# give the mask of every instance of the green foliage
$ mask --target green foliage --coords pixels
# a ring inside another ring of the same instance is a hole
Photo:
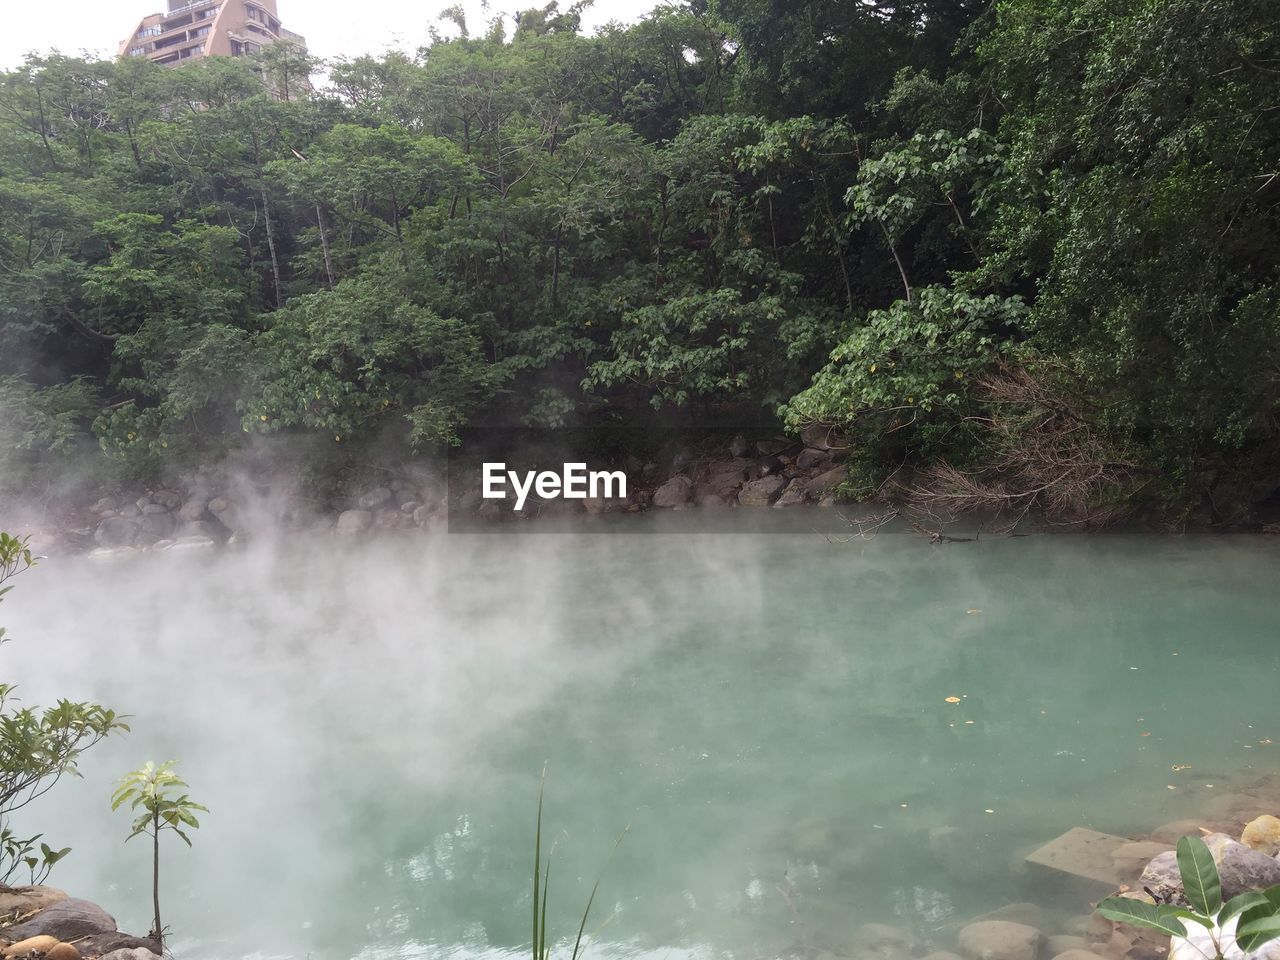
[[[1227,945],[1223,929],[1229,920],[1239,916],[1234,941],[1241,950],[1252,952],[1265,943],[1280,936],[1280,885],[1261,891],[1249,891],[1239,894],[1223,905],[1220,878],[1212,855],[1205,842],[1197,837],[1185,836],[1178,841],[1176,855],[1184,891],[1190,910],[1168,903],[1150,903],[1135,898],[1109,897],[1098,903],[1097,910],[1103,917],[1118,922],[1153,930],[1172,937],[1185,937],[1188,933],[1187,922],[1195,924],[1207,930],[1215,952],[1214,960],[1222,960]]]
[[[15,685],[0,682],[0,884],[6,884],[23,870],[29,883],[41,883],[56,864],[70,852],[70,848],[52,849],[39,834],[27,837],[14,831],[11,820],[13,814],[50,790],[65,775],[78,776],[77,762],[82,753],[113,732],[129,730],[124,718],[97,704],[59,700],[55,706],[42,709],[18,706]],[[0,531],[0,602],[13,586],[4,582],[38,563],[26,540]],[[0,626],[0,645],[8,641],[4,628]]]
[[[173,771],[176,761],[170,760],[158,765],[149,761],[142,767],[128,773],[121,779],[112,795],[111,806],[113,811],[125,806],[136,814],[127,840],[139,836],[150,836],[153,843],[153,900],[154,914],[151,938],[163,940],[164,928],[161,921],[159,899],[159,865],[160,837],[165,830],[175,833],[190,847],[192,843],[187,831],[200,828],[197,812],[208,812],[207,808],[191,799],[187,792],[188,784]]]

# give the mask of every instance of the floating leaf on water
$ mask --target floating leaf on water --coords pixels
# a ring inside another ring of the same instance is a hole
[[[974,720],[970,719],[963,722],[967,725],[971,725],[976,724]]]
[[[954,696],[949,696],[945,698],[945,702],[951,704],[955,704],[959,703],[961,698]]]
[[[990,808],[988,808],[983,811],[987,814],[994,814],[994,810]]]
[[[1191,769],[1193,765],[1187,764],[1176,764],[1171,767],[1172,772],[1182,772],[1180,771]]]
[[[1144,731],[1139,734],[1140,737],[1148,737],[1151,735],[1150,732]]]
[[[1166,787],[1169,790],[1175,790],[1176,788],[1175,786],[1171,784],[1167,784]]]
[[[1273,741],[1269,738],[1265,738],[1258,741],[1259,745],[1270,745]]]
[[[979,608],[971,608],[966,610],[967,615],[972,615],[981,614],[982,610]]]

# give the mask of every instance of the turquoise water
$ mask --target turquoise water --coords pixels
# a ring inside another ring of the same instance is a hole
[[[133,715],[133,734],[95,749],[82,772],[25,813],[24,823],[75,849],[52,882],[105,904],[128,930],[149,926],[148,851],[107,806],[111,778],[146,760],[178,757],[195,795],[212,809],[191,850],[174,843],[163,854],[165,918],[181,958],[495,958],[522,953],[529,938],[529,879],[539,775],[546,764],[545,836],[555,841],[551,897],[557,930],[568,936],[602,867],[591,957],[785,956],[812,949],[846,950],[860,923],[886,920],[944,941],[955,922],[1008,902],[1033,898],[1078,915],[1086,905],[1021,865],[1026,852],[1075,825],[1133,835],[1194,811],[1233,785],[1277,771],[1278,740],[1280,542],[1277,538],[1029,537],[935,546],[907,534],[833,544],[795,521],[796,534],[638,535],[678,518],[621,519],[609,535],[441,535],[363,544],[321,540],[210,556],[145,556],[115,563],[54,560],[21,579],[2,615],[17,640],[5,649],[7,671],[33,703],[58,695],[96,698]]]

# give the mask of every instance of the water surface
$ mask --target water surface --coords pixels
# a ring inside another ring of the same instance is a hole
[[[32,703],[61,695],[97,699],[132,715],[133,732],[87,755],[82,771],[24,814],[24,823],[75,849],[53,882],[105,905],[133,932],[149,927],[149,853],[142,840],[124,844],[128,817],[108,811],[111,779],[148,759],[178,758],[195,796],[212,808],[190,851],[175,841],[163,851],[164,909],[175,953],[187,960],[495,958],[524,953],[529,937],[529,882],[539,772],[548,769],[544,833],[555,843],[551,897],[557,930],[568,936],[602,866],[593,957],[776,957],[813,949],[847,950],[860,923],[887,920],[945,941],[956,921],[1014,900],[1053,900],[1061,891],[1020,864],[1028,850],[1075,825],[1132,835],[1193,811],[1232,784],[1274,771],[1280,720],[1274,706],[1280,656],[1276,625],[1280,546],[1273,538],[1032,537],[935,546],[907,534],[831,543],[797,522],[795,534],[662,534],[672,517],[622,519],[611,535],[437,535],[359,543],[321,539],[204,556],[146,555],[113,564],[57,559],[22,577],[2,615],[17,641],[5,647],[6,671]]]

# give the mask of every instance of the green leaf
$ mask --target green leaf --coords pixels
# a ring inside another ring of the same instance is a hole
[[[1183,836],[1177,843],[1177,861],[1185,892],[1192,907],[1205,916],[1210,918],[1222,908],[1220,879],[1212,855],[1204,841],[1197,837]]]
[[[1263,893],[1256,891],[1246,891],[1228,901],[1216,917],[1219,926],[1223,925],[1232,917],[1242,912],[1268,903],[1267,897]]]
[[[1181,937],[1186,935],[1186,928],[1171,908],[1147,903],[1137,899],[1118,897],[1109,897],[1098,903],[1097,912],[1107,919],[1135,926],[1156,930],[1171,936]]]
[[[1240,926],[1237,930],[1236,942],[1239,947],[1247,952],[1255,950],[1260,945],[1280,936],[1280,916],[1274,915],[1253,920]]]

